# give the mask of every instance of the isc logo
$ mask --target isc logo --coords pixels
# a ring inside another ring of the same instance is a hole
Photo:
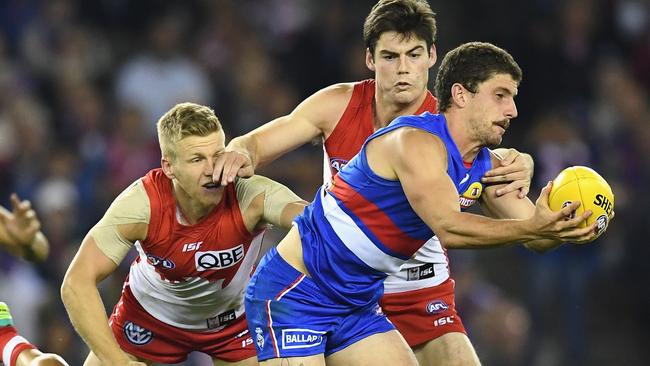
[[[454,323],[454,316],[445,316],[447,317],[442,317],[434,321],[434,326],[441,326]]]
[[[242,243],[236,247],[220,251],[195,252],[195,257],[196,267],[198,271],[215,270],[231,267],[241,261],[244,256],[244,247]]]
[[[198,250],[203,242],[204,241],[199,241],[201,242],[188,243],[183,245],[182,252],[194,251]]]

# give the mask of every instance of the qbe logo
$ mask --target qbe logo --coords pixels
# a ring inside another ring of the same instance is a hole
[[[149,343],[153,338],[153,333],[149,330],[138,325],[130,321],[127,321],[124,326],[123,330],[126,337],[129,342],[135,345],[141,346]]]
[[[195,262],[197,271],[216,270],[227,268],[233,266],[242,260],[244,256],[244,247],[242,243],[236,247],[220,251],[195,252]]]
[[[426,309],[427,313],[432,314],[437,314],[446,311],[449,307],[444,301],[440,300],[436,300],[429,302],[426,307]]]

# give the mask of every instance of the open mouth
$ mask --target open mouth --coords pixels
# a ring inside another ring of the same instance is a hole
[[[212,190],[218,189],[220,186],[220,184],[214,182],[210,182],[203,185],[203,186],[205,189]]]

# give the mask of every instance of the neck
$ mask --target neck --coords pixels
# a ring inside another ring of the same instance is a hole
[[[398,103],[390,99],[388,95],[384,95],[376,86],[374,104],[374,119],[373,123],[375,130],[386,126],[396,118],[400,116],[415,114],[423,103],[426,97],[426,89],[421,96],[410,103]]]
[[[173,192],[181,215],[186,224],[190,225],[194,225],[207,215],[219,204],[223,197],[223,189],[219,190],[217,199],[212,203],[207,205],[202,203],[198,200],[192,198],[178,185],[176,181],[173,181]]]
[[[473,139],[470,133],[470,130],[465,121],[456,111],[450,110],[446,112],[442,113],[446,120],[448,130],[460,153],[464,162],[471,162],[475,159],[483,145]]]

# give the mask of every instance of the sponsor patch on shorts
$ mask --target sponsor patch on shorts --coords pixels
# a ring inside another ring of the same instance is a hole
[[[282,349],[290,349],[307,348],[314,347],[320,345],[323,341],[323,335],[325,332],[320,331],[316,331],[308,329],[282,329]]]
[[[127,321],[123,328],[124,333],[128,341],[133,344],[140,346],[148,344],[153,338],[153,332],[134,323],[130,321]]]
[[[435,276],[434,266],[431,262],[417,267],[407,269],[407,280],[410,281],[420,280],[430,278]]]

